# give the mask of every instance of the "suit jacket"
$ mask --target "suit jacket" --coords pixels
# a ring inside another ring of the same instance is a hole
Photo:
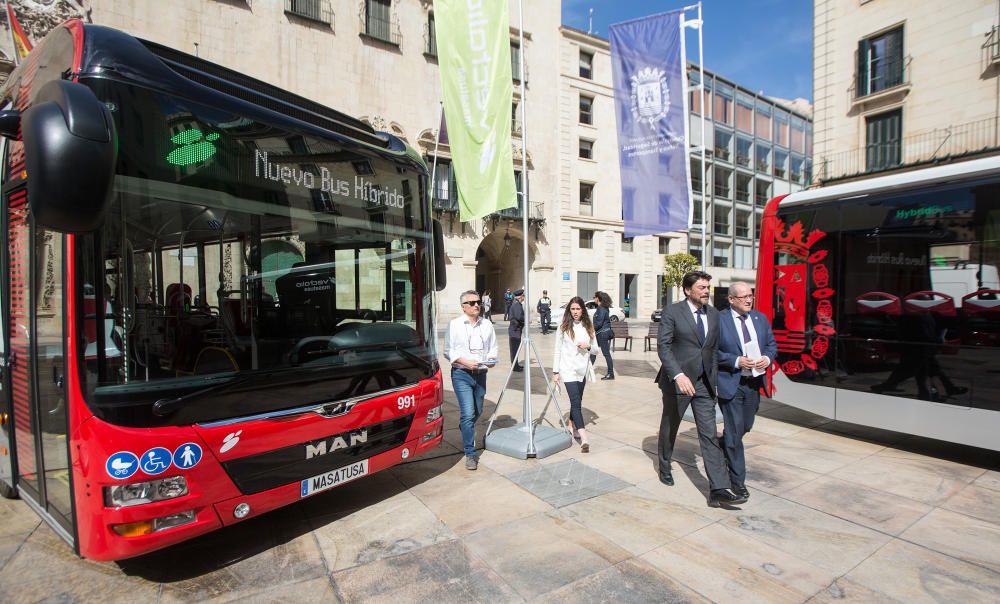
[[[523,307],[517,300],[514,300],[510,308],[509,317],[508,335],[512,338],[521,338],[523,328],[525,321],[525,315]]]
[[[739,385],[742,370],[735,367],[736,359],[742,355],[742,335],[731,318],[731,311],[728,309],[721,314],[720,321],[720,342],[717,356],[719,368],[718,391],[719,399],[730,399],[734,397]],[[762,356],[767,356],[774,363],[777,352],[777,344],[772,330],[766,317],[760,311],[752,310],[749,313],[756,335]],[[767,381],[763,379],[765,394],[769,396]]]
[[[686,299],[669,306],[662,312],[657,341],[661,367],[655,379],[663,391],[668,394],[675,394],[674,376],[683,372],[693,383],[706,371],[711,391],[714,397],[717,387],[718,369],[717,352],[719,340],[720,313],[710,305],[705,305],[708,333],[703,347],[699,342],[697,332],[698,328],[688,303]]]

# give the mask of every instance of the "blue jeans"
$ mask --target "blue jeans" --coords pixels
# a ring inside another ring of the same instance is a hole
[[[460,414],[459,426],[463,442],[465,456],[475,456],[475,424],[483,412],[483,407],[486,389],[486,371],[473,373],[467,370],[453,367],[451,371],[451,376],[454,390],[458,399]]]
[[[574,430],[585,429],[585,424],[582,412],[582,398],[585,387],[585,382],[581,381],[567,381],[563,383],[570,402],[570,418],[574,425]]]

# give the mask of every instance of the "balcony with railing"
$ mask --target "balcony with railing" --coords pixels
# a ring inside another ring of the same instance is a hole
[[[528,217],[529,221],[545,221],[544,210],[544,202],[538,202],[528,201]],[[523,219],[523,201],[518,206],[502,210],[488,217],[496,217],[514,219]]]
[[[360,35],[384,43],[399,47],[401,44],[401,31],[397,15],[392,11],[388,2],[384,3],[377,0],[363,0],[360,7]]]
[[[284,12],[294,16],[324,24],[332,24],[334,16],[329,0],[284,0]]]
[[[887,60],[878,64],[871,66],[871,71],[857,74],[852,85],[849,90],[850,100],[853,105],[872,102],[905,94],[911,87],[911,56],[904,56],[894,60]]]
[[[945,163],[960,158],[1000,152],[1000,121],[994,116],[975,121],[916,133],[899,139],[837,153],[816,156],[816,176],[821,183],[930,163]]]
[[[982,47],[985,66],[991,66],[1000,62],[1000,26],[994,25],[991,30],[987,35]]]

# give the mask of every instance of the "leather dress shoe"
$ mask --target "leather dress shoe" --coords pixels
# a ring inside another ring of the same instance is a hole
[[[744,484],[732,487],[731,491],[740,498],[741,496],[744,500],[748,500],[750,497],[750,493]]]
[[[668,486],[674,486],[674,480],[671,473],[669,472],[663,474],[662,472],[659,476],[660,482]]]
[[[709,507],[718,507],[738,505],[747,502],[746,498],[732,494],[727,489],[719,489],[711,491],[708,502]]]
[[[513,371],[516,372],[523,372],[523,366],[517,365],[516,364],[513,368]]]
[[[614,380],[615,378],[615,376],[614,375],[609,373],[602,377],[601,380]]]

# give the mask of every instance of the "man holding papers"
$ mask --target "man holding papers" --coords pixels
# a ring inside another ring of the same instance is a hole
[[[767,318],[760,312],[752,309],[754,298],[750,285],[743,282],[736,282],[730,285],[728,293],[730,309],[721,313],[719,346],[717,355],[719,368],[718,385],[719,404],[724,418],[724,431],[720,441],[728,463],[733,493],[748,499],[749,493],[745,485],[746,473],[743,441],[743,436],[751,430],[759,404],[761,388],[766,388],[766,381],[763,376],[777,353],[777,344]]]

